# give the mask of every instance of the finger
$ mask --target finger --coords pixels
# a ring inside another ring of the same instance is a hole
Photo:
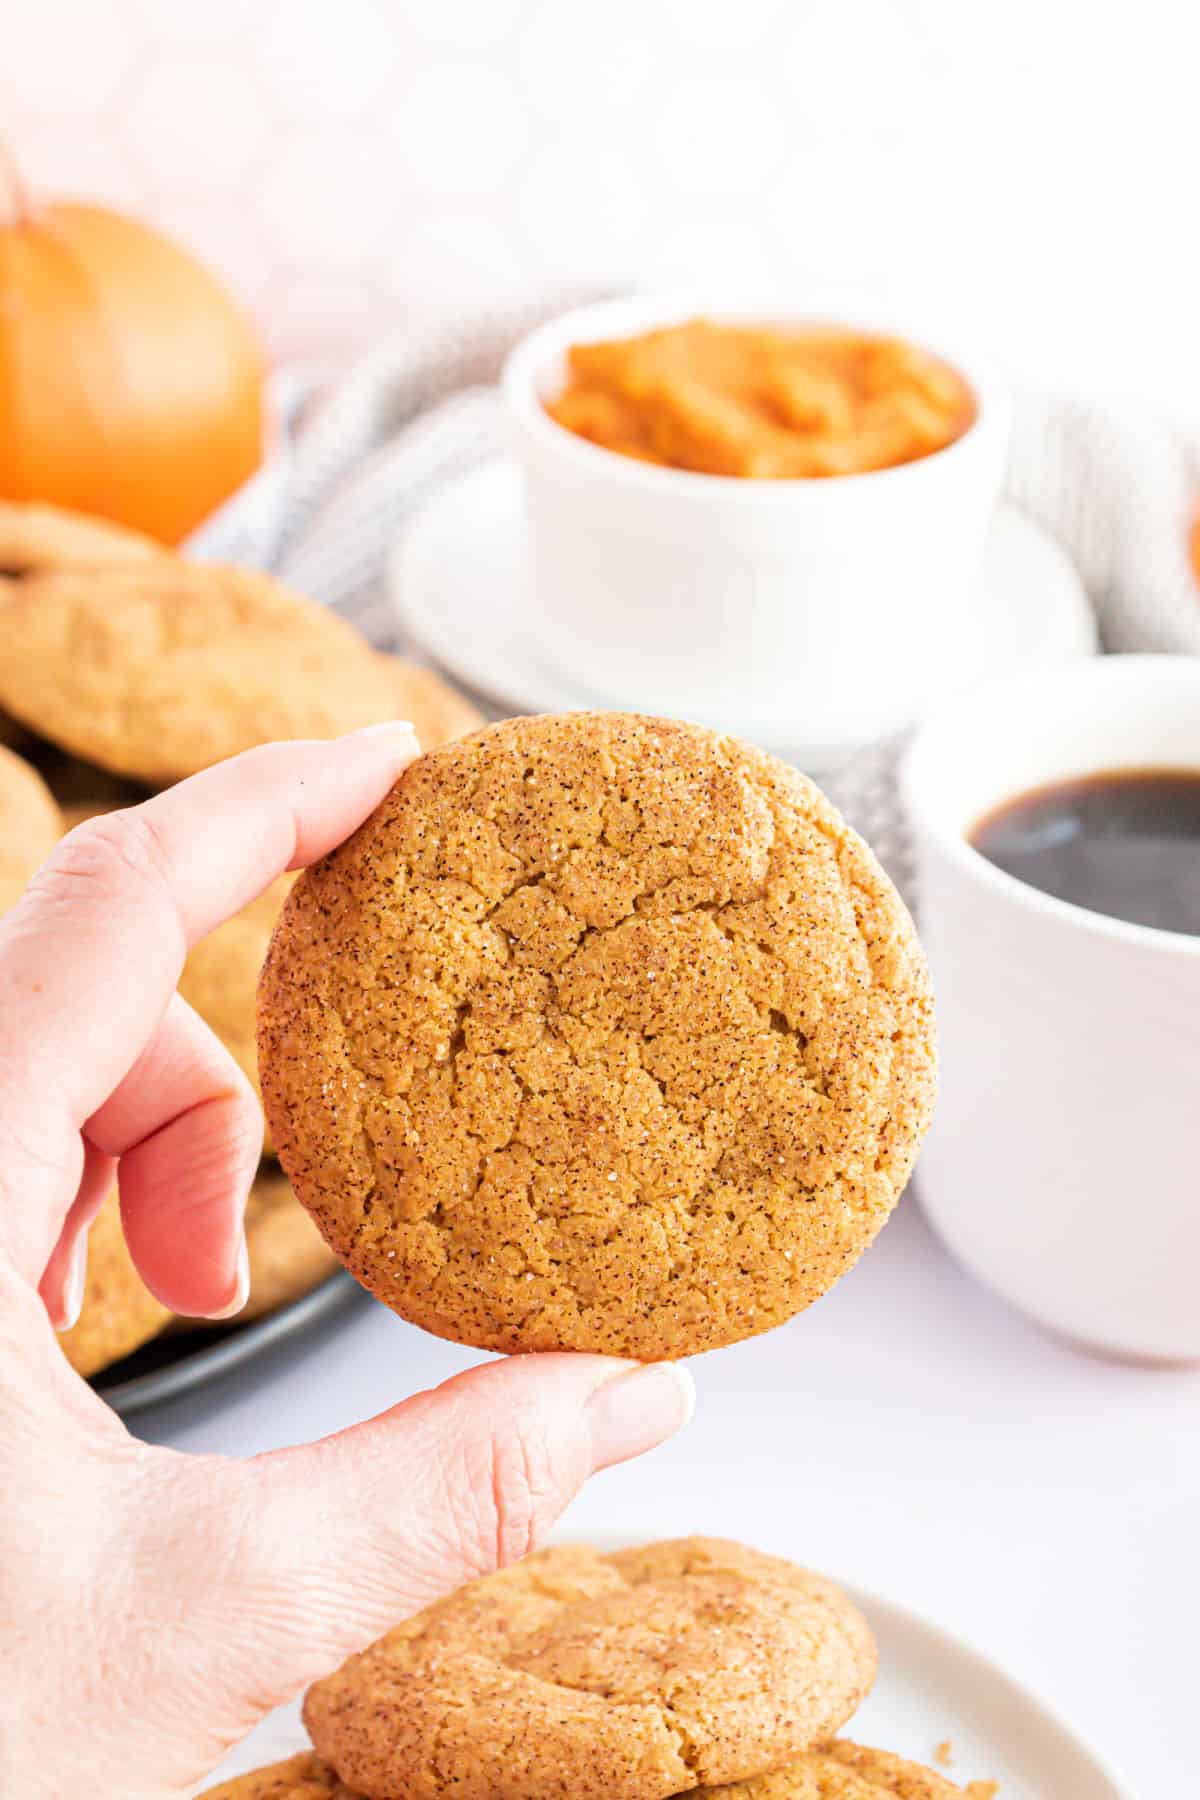
[[[246,1198],[262,1150],[262,1114],[252,1089],[231,1055],[177,993],[152,1039],[118,1088],[84,1126],[85,1172],[79,1192],[46,1263],[39,1287],[56,1326],[70,1315],[86,1272],[86,1233],[118,1167],[123,1226],[130,1253],[148,1287],[165,1305],[188,1316],[226,1316],[245,1303],[248,1281],[242,1221]],[[29,1237],[38,1223],[49,1233],[49,1221],[33,1218]]]
[[[84,1126],[85,1167],[80,1189],[53,1246],[53,1221],[45,1210],[29,1209],[14,1257],[28,1280],[36,1278],[53,1320],[66,1318],[85,1271],[86,1232],[118,1166],[123,1222],[130,1254],[148,1286],[164,1304],[189,1316],[225,1316],[245,1303],[245,1251],[242,1222],[246,1197],[261,1154],[264,1125],[258,1099],[234,1059],[187,1003],[176,993],[152,1038],[116,1090]]]
[[[254,1478],[236,1513],[212,1492],[200,1504],[223,1506],[234,1553],[207,1602],[219,1609],[230,1656],[225,1677],[261,1696],[263,1707],[285,1699],[404,1618],[468,1579],[523,1556],[541,1541],[588,1475],[656,1446],[688,1422],[694,1397],[690,1375],[680,1364],[634,1365],[595,1355],[514,1356],[473,1370],[322,1443],[260,1457],[243,1471]],[[238,1645],[250,1646],[253,1669],[238,1667]]]
[[[69,834],[0,928],[0,1010],[6,1025],[0,1052],[0,1189],[28,1203],[2,1209],[0,1234],[11,1234],[14,1215],[38,1205],[51,1212],[51,1241],[63,1224],[48,1200],[74,1191],[75,1134],[117,1086],[158,1028],[191,943],[243,906],[283,870],[316,859],[342,840],[375,806],[417,749],[410,728],[391,726],[330,742],[267,745],[186,781],[137,807],[90,821]]]
[[[0,984],[9,1032],[29,1045],[42,1065],[54,1069],[81,1124],[111,1091],[146,1042],[166,1006],[190,945],[244,906],[284,870],[321,857],[361,822],[417,751],[410,728],[356,734],[333,742],[276,744],[250,751],[130,808],[92,819],[69,834],[31,885],[0,936]]]
[[[56,1243],[47,1261],[39,1286],[39,1291],[55,1330],[69,1330],[78,1320],[83,1304],[87,1263],[87,1242],[89,1229],[115,1180],[115,1163],[86,1142],[83,1151],[83,1168],[78,1190]]]
[[[155,1035],[122,1082],[85,1126],[86,1139],[107,1156],[118,1159],[122,1222],[130,1253],[145,1283],[166,1306],[187,1316],[227,1316],[246,1302],[248,1282],[243,1221],[245,1203],[262,1151],[263,1116],[251,1086],[227,1050],[189,1005],[175,994]]]

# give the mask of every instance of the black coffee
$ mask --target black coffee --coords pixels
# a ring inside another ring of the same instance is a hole
[[[1098,913],[1171,932],[1200,935],[1200,769],[1151,768],[1103,772],[1046,786],[1015,797],[984,816],[969,833],[971,845],[996,866],[1040,891]]]

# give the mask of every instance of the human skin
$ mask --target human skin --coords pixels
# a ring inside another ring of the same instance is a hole
[[[0,926],[0,1793],[36,1800],[84,1792],[147,1800],[185,1794],[265,1712],[436,1596],[533,1548],[589,1474],[655,1446],[687,1420],[692,1390],[683,1370],[580,1355],[519,1356],[476,1369],[324,1441],[238,1461],[141,1445],[66,1364],[53,1335],[79,1312],[88,1226],[116,1175],[129,1247],[145,1281],[172,1311],[216,1318],[240,1309],[248,1283],[241,1215],[260,1152],[262,1119],[250,1087],[222,1046],[174,992],[188,948],[283,872],[319,858],[362,822],[417,751],[410,728],[394,724],[328,743],[277,744],[247,753],[130,809],[87,822],[69,835]]]

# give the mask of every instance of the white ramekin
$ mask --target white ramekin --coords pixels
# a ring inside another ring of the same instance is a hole
[[[999,494],[1007,437],[1007,401],[994,376],[977,358],[904,319],[858,311],[835,322],[908,338],[945,358],[971,384],[979,415],[963,437],[939,453],[894,469],[822,480],[759,481],[663,469],[596,447],[553,422],[543,405],[564,383],[567,349],[576,342],[622,337],[693,317],[800,325],[829,319],[827,313],[701,300],[633,298],[602,302],[569,313],[531,332],[509,355],[502,382],[512,439],[527,481],[530,623],[544,659],[598,697],[655,712],[686,714],[735,729],[819,736],[833,753],[910,722],[972,657],[978,630],[979,566],[988,518]]]

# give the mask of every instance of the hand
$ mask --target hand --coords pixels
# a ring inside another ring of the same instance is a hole
[[[239,1306],[247,1286],[241,1214],[262,1141],[255,1097],[228,1055],[174,991],[187,948],[287,869],[322,856],[363,820],[417,751],[410,731],[390,726],[325,744],[274,745],[235,759],[132,808],[72,831],[0,929],[0,1639],[0,1793],[35,1800],[87,1792],[143,1800],[186,1792],[262,1714],[440,1592],[529,1550],[591,1472],[651,1448],[685,1421],[691,1388],[683,1371],[570,1354],[514,1358],[480,1368],[321,1443],[236,1462],[142,1446],[68,1368],[53,1335],[79,1308],[88,1224],[117,1173],[127,1241],[144,1279],[166,1304],[183,1314],[217,1316]]]

